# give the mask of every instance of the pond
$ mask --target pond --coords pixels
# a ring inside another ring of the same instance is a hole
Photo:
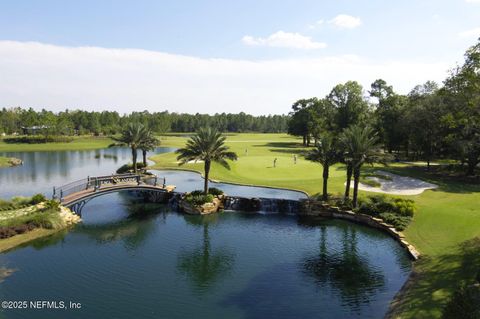
[[[390,237],[376,230],[337,220],[314,220],[278,214],[269,215],[229,212],[208,216],[189,216],[174,212],[166,205],[143,203],[125,191],[97,197],[89,201],[82,210],[83,223],[68,231],[35,241],[0,256],[0,300],[41,300],[81,303],[81,310],[14,310],[2,311],[6,318],[282,318],[383,318],[390,301],[402,286],[410,272],[411,264],[406,252]],[[23,192],[28,195],[39,191],[35,187],[48,192],[51,186],[82,178],[87,171],[92,175],[107,174],[129,160],[128,150],[111,149],[96,151],[67,152],[63,154],[21,153],[15,156],[25,160],[32,155],[35,159],[35,164],[26,162],[23,167],[0,170],[0,196],[6,197]],[[219,184],[234,195],[274,197],[301,198],[303,193],[274,189]],[[197,173],[160,171],[156,173],[183,191],[201,187],[201,178]],[[117,159],[102,155],[116,152]],[[21,172],[17,177],[9,171]],[[11,184],[4,181],[6,175]]]
[[[127,148],[107,148],[109,149],[72,151],[26,152],[0,152],[0,156],[15,157],[23,160],[24,165],[11,168],[0,168],[0,198],[7,198],[20,195],[28,196],[37,193],[43,193],[50,197],[54,186],[59,186],[91,176],[106,175],[113,174],[121,166],[131,161],[131,151]],[[224,183],[212,183],[211,186],[220,188],[230,195],[235,196],[296,199],[307,197],[304,193],[279,189],[235,185]],[[161,178],[165,177],[167,184],[176,185],[179,192],[192,191],[204,187],[201,175],[193,172],[179,171],[156,171],[151,171]],[[175,148],[158,147],[153,153],[159,153],[172,152]]]
[[[51,300],[81,303],[82,309],[68,312],[68,318],[267,318],[381,318],[387,310],[388,303],[403,284],[410,269],[410,261],[401,247],[384,233],[345,222],[329,220],[313,222],[292,216],[249,214],[228,212],[211,216],[188,216],[171,212],[166,206],[138,203],[126,193],[115,193],[90,200],[82,212],[83,223],[67,234],[36,241],[27,247],[0,256],[1,266],[15,271],[0,284],[1,300]],[[40,314],[37,310],[7,311],[7,318],[32,318]],[[65,318],[65,310],[41,311],[50,318]]]

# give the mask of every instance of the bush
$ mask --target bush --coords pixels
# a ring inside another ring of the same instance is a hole
[[[118,174],[122,174],[130,172],[134,171],[133,170],[133,164],[126,164],[117,169],[116,173]],[[146,166],[142,163],[144,162],[140,162],[138,163],[137,164],[137,169],[144,169]]]
[[[217,188],[213,187],[211,187],[210,189],[209,187],[208,193],[215,196],[223,195],[224,193],[223,191]]]
[[[414,201],[407,199],[386,197],[385,195],[376,195],[374,196],[370,196],[365,200],[361,199],[359,207],[356,211],[359,213],[365,214],[382,218],[386,222],[393,225],[398,230],[404,230],[408,225],[416,210]]]
[[[45,201],[47,200],[45,196],[44,195],[39,193],[39,194],[34,195],[30,200],[30,204],[34,205]]]
[[[53,200],[49,200],[45,201],[45,206],[43,210],[45,211],[49,210],[50,211],[54,211],[56,212],[60,210],[60,204],[57,200],[51,199]]]
[[[201,190],[196,190],[192,191],[189,195],[194,196],[200,196],[204,194],[205,193]]]
[[[192,193],[189,193],[185,198],[186,201],[192,205],[199,206],[203,205],[203,204],[212,202],[214,198],[215,197],[211,194],[205,195],[204,194],[198,195],[192,195]]]
[[[387,223],[393,225],[397,230],[402,231],[407,227],[411,220],[411,218],[410,217],[395,215],[397,214],[387,213],[382,213],[378,216],[381,218]]]
[[[73,137],[61,136],[46,136],[33,135],[31,136],[27,136],[11,137],[3,139],[5,143],[12,144],[32,144],[53,143],[68,143],[73,141]]]

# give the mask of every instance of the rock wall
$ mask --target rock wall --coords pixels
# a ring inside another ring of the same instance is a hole
[[[301,207],[298,212],[298,215],[307,216],[315,216],[329,218],[334,218],[346,220],[371,227],[375,228],[387,233],[393,238],[398,241],[400,245],[406,249],[412,259],[416,260],[420,257],[420,253],[416,250],[414,246],[407,242],[403,233],[398,231],[391,225],[386,223],[381,219],[369,215],[357,213],[350,210],[344,210],[338,207],[331,206],[320,202],[307,200],[305,201],[301,201]]]

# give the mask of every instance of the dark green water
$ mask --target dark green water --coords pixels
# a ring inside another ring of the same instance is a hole
[[[381,318],[387,310],[389,302],[403,284],[410,269],[410,263],[404,251],[392,239],[380,232],[349,223],[329,220],[313,222],[290,216],[234,213],[229,212],[211,216],[188,216],[169,211],[166,206],[137,203],[124,192],[95,198],[83,210],[84,223],[68,233],[36,241],[32,244],[0,256],[1,265],[15,271],[0,284],[0,300],[50,300],[82,303],[82,310],[7,310],[2,313],[8,318]]]

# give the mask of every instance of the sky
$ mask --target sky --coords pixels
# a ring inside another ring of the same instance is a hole
[[[113,110],[123,113],[142,110],[196,113],[244,112],[256,115],[289,113],[293,102],[302,98],[323,97],[337,84],[353,79],[363,85],[366,94],[372,82],[379,78],[386,80],[398,93],[406,94],[416,85],[431,79],[441,83],[456,64],[462,63],[465,50],[476,43],[480,35],[480,0],[406,0],[402,1],[358,0],[324,0],[162,1],[133,1],[111,0],[96,1],[32,0],[14,1],[0,0],[0,107],[30,107],[58,111],[66,109]]]

